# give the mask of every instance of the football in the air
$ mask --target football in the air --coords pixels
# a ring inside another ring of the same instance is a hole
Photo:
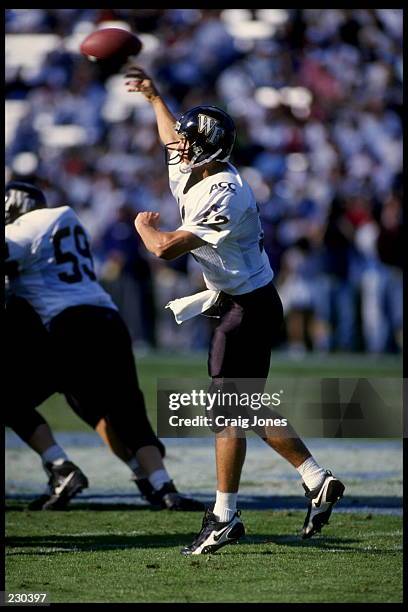
[[[84,39],[80,46],[80,52],[87,57],[91,59],[104,60],[113,58],[125,60],[130,56],[135,56],[139,54],[142,48],[142,43],[138,37],[127,30],[119,28],[102,28],[91,33]]]

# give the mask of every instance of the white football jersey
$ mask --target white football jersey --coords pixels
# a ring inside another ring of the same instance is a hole
[[[75,212],[67,205],[56,208],[34,210],[23,215],[5,228],[7,269],[11,269],[8,288],[10,293],[26,299],[38,313],[46,326],[53,317],[69,307],[81,305],[94,305],[117,309],[111,298],[96,280],[88,235]]]
[[[247,182],[243,180],[234,166],[228,164],[229,169],[203,179],[190,188],[186,195],[183,191],[190,175],[180,172],[180,164],[169,166],[170,188],[179,205],[182,223],[178,229],[188,231],[209,243],[190,252],[202,267],[206,287],[213,290],[221,290],[228,294],[237,295],[250,292],[265,285],[272,280],[273,274],[268,257],[263,247],[263,233],[256,202],[252,191]]]

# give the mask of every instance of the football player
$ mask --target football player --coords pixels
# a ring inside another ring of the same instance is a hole
[[[273,273],[263,245],[263,234],[256,201],[250,187],[229,160],[235,141],[235,126],[230,116],[220,109],[212,106],[199,106],[185,112],[177,122],[148,74],[136,65],[129,68],[126,78],[127,92],[141,92],[151,104],[155,114],[160,139],[166,149],[170,188],[179,206],[182,225],[174,231],[166,232],[159,230],[159,212],[141,212],[136,217],[135,226],[147,249],[159,257],[171,260],[189,251],[201,266],[208,291],[169,304],[179,323],[221,303],[220,316],[212,338],[209,353],[209,371],[213,386],[222,388],[224,378],[267,379],[272,348],[276,342],[284,318],[281,301],[272,281]],[[192,543],[181,551],[185,555],[211,553],[226,545],[237,541],[245,532],[236,504],[240,477],[246,451],[246,437],[237,437],[232,430],[216,435],[217,492],[214,509],[206,511],[200,531]],[[306,447],[290,427],[282,434],[276,427],[273,435],[265,435],[264,440],[294,467],[302,477],[309,503],[303,530],[303,538],[309,538],[326,524],[334,505],[343,495],[344,485],[328,471],[319,466]]]
[[[64,450],[56,441],[48,424],[35,408],[55,392],[52,374],[53,363],[48,346],[49,340],[48,334],[37,314],[26,300],[11,296],[5,303],[5,342],[7,358],[5,362],[6,379],[4,417],[5,425],[11,427],[19,437],[31,447],[41,458],[43,467],[49,479],[46,492],[28,505],[31,510],[43,509],[47,510],[64,508],[75,495],[88,486],[88,480],[81,470],[69,458]]]
[[[50,337],[40,318],[28,302],[21,298],[13,296],[6,300],[5,315],[5,328],[7,353],[6,370],[7,383],[5,409],[5,425],[9,427],[41,457],[43,467],[49,479],[45,493],[29,503],[29,509],[36,510],[63,509],[74,496],[88,486],[88,480],[82,472],[67,456],[65,451],[56,441],[49,425],[36,408],[41,403],[58,391],[58,371],[54,369],[55,361],[52,357]],[[144,472],[129,450],[124,447],[106,417],[102,417],[95,423],[80,406],[73,404],[71,406],[81,419],[96,430],[99,435],[115,454],[131,468],[132,477],[143,496],[152,506],[162,507],[160,501]],[[160,449],[164,456],[164,445]]]
[[[50,352],[53,363],[51,371],[58,391],[63,391],[69,403],[89,424],[98,429],[101,418],[105,418],[123,448],[123,456],[137,478],[142,468],[145,481],[155,503],[171,510],[201,510],[204,506],[195,500],[184,497],[176,489],[163,463],[164,447],[155,434],[147,417],[143,394],[139,386],[129,333],[112,300],[96,280],[88,236],[75,212],[68,206],[47,209],[44,193],[33,185],[18,181],[10,181],[6,186],[5,212],[6,234],[6,270],[8,277],[10,295],[25,299],[38,314],[49,335]],[[13,338],[9,338],[9,345],[13,345]]]

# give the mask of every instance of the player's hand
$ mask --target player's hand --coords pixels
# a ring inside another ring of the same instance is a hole
[[[160,95],[150,76],[141,68],[137,66],[129,66],[125,75],[126,82],[125,83],[128,92],[139,92],[143,94],[148,101],[152,101]]]
[[[157,212],[139,212],[135,220],[135,224],[136,230],[140,230],[139,229],[141,225],[147,225],[156,229],[157,229],[160,217],[160,214]]]

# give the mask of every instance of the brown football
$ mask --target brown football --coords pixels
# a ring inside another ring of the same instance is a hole
[[[129,56],[135,56],[139,54],[142,48],[142,44],[139,38],[132,33],[126,30],[118,28],[104,28],[95,31],[88,35],[83,41],[80,46],[80,52],[87,57],[95,58],[99,60],[103,60],[115,57],[118,59],[126,60]]]

